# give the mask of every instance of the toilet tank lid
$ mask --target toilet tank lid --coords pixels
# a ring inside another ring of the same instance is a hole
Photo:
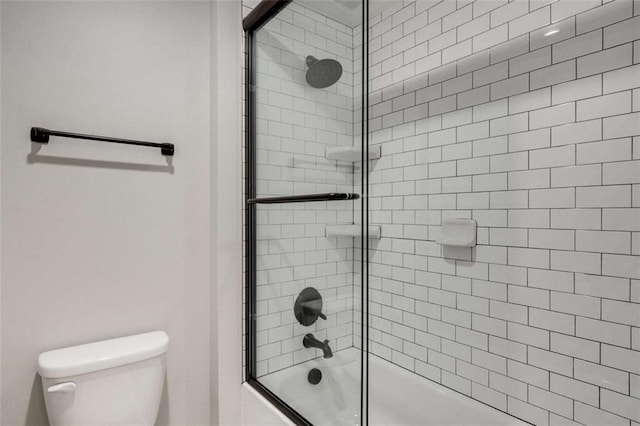
[[[136,335],[102,341],[54,350],[42,353],[38,359],[38,373],[44,378],[61,378],[99,371],[148,359],[164,354],[168,350],[169,337],[164,331],[155,331]]]

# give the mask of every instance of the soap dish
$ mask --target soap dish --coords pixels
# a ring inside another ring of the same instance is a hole
[[[446,219],[442,221],[441,228],[441,236],[439,241],[439,244],[447,246],[466,247],[475,247],[477,239],[477,224],[475,220],[469,219]]]

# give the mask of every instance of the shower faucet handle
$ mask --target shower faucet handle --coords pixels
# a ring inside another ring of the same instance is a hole
[[[304,314],[309,315],[313,315],[319,317],[324,320],[328,318],[321,312],[322,308],[322,299],[316,299],[305,302],[301,303]]]
[[[323,301],[321,295],[315,288],[307,287],[298,296],[294,304],[294,314],[299,323],[305,326],[309,326],[315,323],[319,317],[324,320],[327,319],[326,315],[322,313],[323,305]]]

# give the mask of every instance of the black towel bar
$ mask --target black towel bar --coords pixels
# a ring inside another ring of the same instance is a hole
[[[174,145],[170,143],[158,143],[116,138],[107,137],[74,133],[51,130],[39,127],[31,127],[31,141],[44,144],[48,144],[50,136],[64,137],[78,139],[83,139],[95,141],[133,145],[160,148],[162,155],[169,156],[173,156],[175,151]]]

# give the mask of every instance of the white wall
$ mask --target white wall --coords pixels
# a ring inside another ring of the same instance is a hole
[[[1,424],[45,424],[42,394],[35,370],[38,353],[53,348],[156,329],[165,329],[171,338],[166,388],[159,420],[159,424],[210,424],[209,343],[210,103],[210,5],[206,2],[83,3],[77,2],[2,2],[2,122],[2,195],[2,395]],[[176,143],[176,154],[170,166],[157,150],[57,139],[33,154],[28,135],[30,127],[35,125],[65,130]]]
[[[213,140],[211,152],[212,224],[212,272],[215,279],[211,294],[212,317],[211,344],[211,373],[212,412],[218,414],[218,424],[225,425],[241,424],[241,416],[252,412],[264,421],[273,416],[273,412],[259,407],[259,415],[253,410],[263,402],[260,398],[253,398],[246,392],[241,396],[243,345],[242,288],[244,288],[242,250],[243,198],[242,164],[243,147],[242,128],[242,84],[244,77],[242,70],[243,56],[241,2],[234,0],[212,3],[212,99],[212,130]],[[248,402],[241,411],[241,398]],[[212,423],[215,423],[215,414],[212,414]]]

